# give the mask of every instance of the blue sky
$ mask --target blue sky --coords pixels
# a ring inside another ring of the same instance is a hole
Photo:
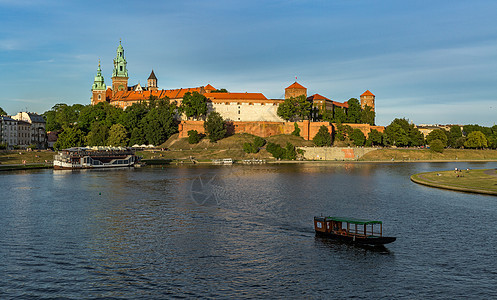
[[[298,82],[307,87],[309,95],[318,93],[341,103],[370,89],[376,96],[377,125],[388,125],[395,117],[405,117],[417,124],[430,123],[495,125],[497,111],[497,1],[397,1],[354,0],[296,1],[87,1],[0,0],[0,106],[10,114],[25,110],[43,113],[57,103],[89,104],[91,87],[100,58],[106,85],[111,85],[112,61],[121,38],[125,52],[131,84],[140,83],[144,85],[152,68],[157,76],[159,87],[165,89],[202,86],[208,84],[235,92],[261,92],[269,98],[282,98],[286,87],[298,78]]]

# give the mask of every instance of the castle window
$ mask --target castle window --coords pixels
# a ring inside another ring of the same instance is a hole
[[[123,71],[123,67],[121,65],[120,67],[120,71]]]
[[[99,93],[98,98],[98,100],[101,100],[101,95]]]
[[[240,114],[240,110],[238,110],[238,114]]]

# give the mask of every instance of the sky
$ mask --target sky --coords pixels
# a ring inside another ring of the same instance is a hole
[[[130,85],[138,83],[145,85],[152,68],[157,77],[159,89],[168,89],[204,86],[208,84],[234,92],[260,92],[269,98],[283,98],[285,88],[296,80],[307,88],[308,95],[318,93],[335,101],[343,102],[358,97],[368,89],[376,95],[376,124],[387,125],[395,118],[406,118],[417,124],[478,124],[491,127],[497,120],[497,0],[450,1],[348,0],[306,1],[302,0],[266,1],[207,0],[191,1],[104,1],[0,0],[0,107],[10,114],[25,111],[43,113],[58,103],[89,105],[92,85],[100,59],[105,83],[110,86],[113,62],[120,39],[125,50]]]

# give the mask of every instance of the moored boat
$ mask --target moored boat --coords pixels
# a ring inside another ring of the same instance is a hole
[[[383,236],[383,230],[381,221],[350,218],[319,216],[314,218],[314,225],[316,234],[319,235],[325,236],[339,240],[356,244],[372,246],[378,246],[390,243],[395,241],[397,237],[391,237]]]
[[[139,162],[139,158],[137,157],[132,149],[121,147],[94,147],[90,148],[82,147],[74,147],[59,151],[57,155],[54,156],[54,169],[80,169],[103,168],[129,167],[133,166]]]

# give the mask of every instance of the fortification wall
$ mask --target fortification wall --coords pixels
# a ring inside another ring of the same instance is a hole
[[[319,130],[319,128],[324,125],[331,134],[337,125],[327,122],[311,122],[307,120],[299,122],[280,122],[258,121],[240,121],[230,122],[228,130],[232,133],[247,133],[262,137],[267,137],[282,134],[291,134],[294,130],[294,123],[296,123],[300,130],[300,136],[307,140],[312,140]],[[205,133],[203,125],[204,121],[194,121],[184,120],[179,125],[179,137],[183,138],[188,136],[188,131],[195,130],[199,133]],[[349,125],[353,128],[359,128],[365,135],[367,137],[371,129],[375,129],[381,132],[385,131],[383,126],[371,126],[368,124],[343,124],[345,125]]]
[[[361,148],[339,147],[298,147],[296,148],[304,150],[304,155],[305,159],[310,160],[336,160],[340,161],[345,160],[356,160],[363,156],[367,153],[376,150],[376,148]]]

